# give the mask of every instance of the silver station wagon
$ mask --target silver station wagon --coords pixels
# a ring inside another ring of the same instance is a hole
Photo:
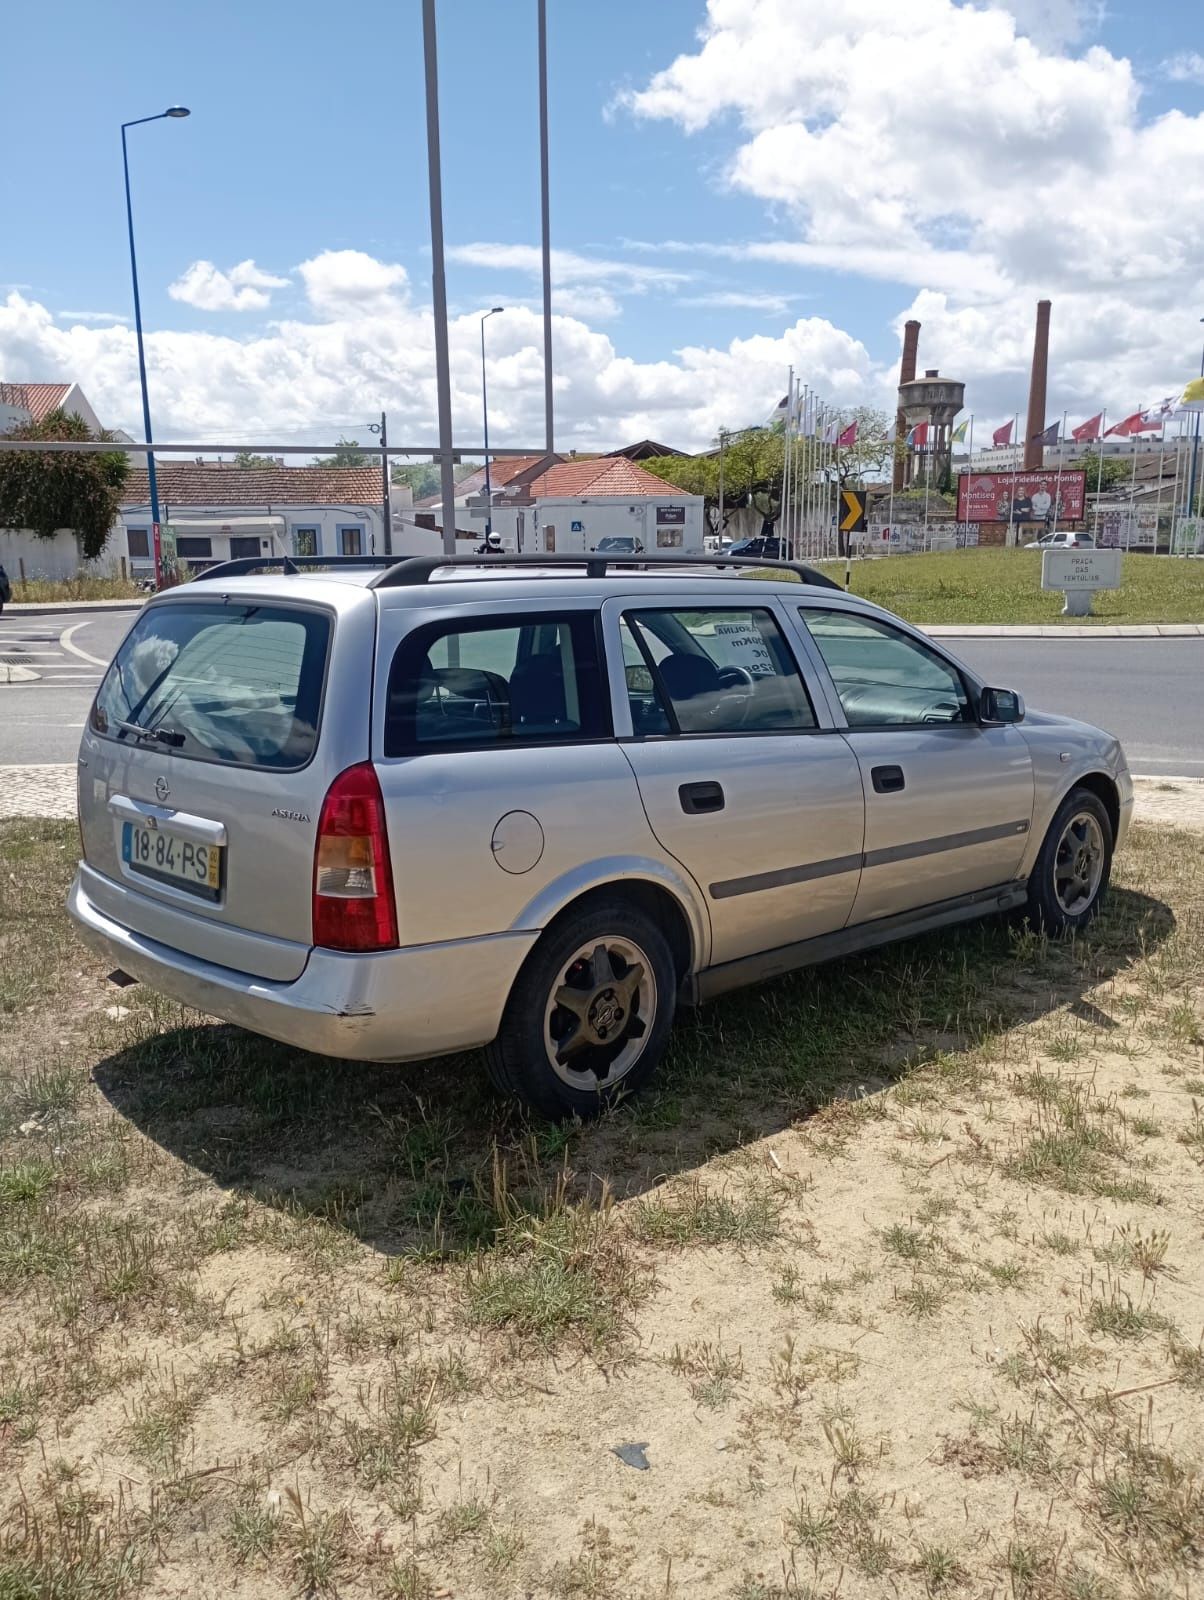
[[[1051,933],[1080,926],[1097,911],[1131,816],[1133,786],[1117,739],[1069,719],[1025,711],[1018,694],[988,685],[916,629],[805,568],[768,572],[764,562],[652,560],[638,572],[601,556],[324,564],[231,562],[154,599],[140,613],[104,677],[81,742],[78,797],[84,851],[68,906],[83,940],[121,971],[204,1013],[328,1056],[398,1062],[483,1046],[495,1083],[549,1116],[588,1115],[647,1080],[663,1054],[676,1008],[816,962],[986,914],[1021,908]]]

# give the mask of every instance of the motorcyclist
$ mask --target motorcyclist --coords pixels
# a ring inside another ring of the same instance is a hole
[[[504,552],[500,534],[491,532],[486,535],[485,541],[477,547],[475,553],[481,555],[500,555]]]

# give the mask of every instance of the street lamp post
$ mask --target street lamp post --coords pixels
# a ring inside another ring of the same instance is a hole
[[[387,450],[387,414],[382,410],[379,423],[368,423],[369,431],[379,436],[383,453],[381,460],[382,484],[382,525],[384,552],[388,556],[393,553],[392,548],[391,485],[389,460]]]
[[[480,324],[483,427],[486,506],[486,517],[485,536],[487,542],[492,532],[491,514],[492,506],[488,426],[487,391],[485,345],[485,323],[491,316],[502,312],[505,308],[497,305],[480,318]]]
[[[161,113],[123,123],[121,127],[124,179],[137,346],[145,440],[147,444],[153,443],[149,403],[134,235],[131,192],[126,132],[128,128],[163,119],[181,119],[190,116],[189,108],[173,105]],[[156,587],[161,582],[161,529],[156,471],[153,452],[148,452],[146,457],[151,505],[153,549]]]

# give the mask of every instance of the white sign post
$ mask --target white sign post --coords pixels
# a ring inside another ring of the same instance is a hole
[[[1120,549],[1046,549],[1043,553],[1041,586],[1043,590],[1061,590],[1064,594],[1063,616],[1091,616],[1092,593],[1098,589],[1120,589],[1123,553]]]

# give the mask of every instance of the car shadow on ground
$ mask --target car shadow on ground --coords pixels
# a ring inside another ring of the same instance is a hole
[[[1113,889],[1105,912],[1085,936],[1050,942],[1001,919],[970,925],[790,976],[681,1015],[655,1085],[591,1125],[554,1126],[529,1119],[490,1090],[477,1052],[398,1067],[319,1058],[215,1022],[171,1027],[172,1007],[155,1001],[141,1040],[97,1063],[94,1078],[111,1105],[151,1139],[234,1194],[325,1219],[386,1254],[453,1252],[488,1243],[515,1204],[539,1212],[557,1197],[634,1197],[739,1146],[872,1096],[935,1058],[955,1081],[972,1070],[999,1031],[1067,1007],[1067,1027],[1106,1029],[1116,1021],[1108,993],[1085,994],[1151,956],[1176,926],[1169,906],[1133,889]]]

